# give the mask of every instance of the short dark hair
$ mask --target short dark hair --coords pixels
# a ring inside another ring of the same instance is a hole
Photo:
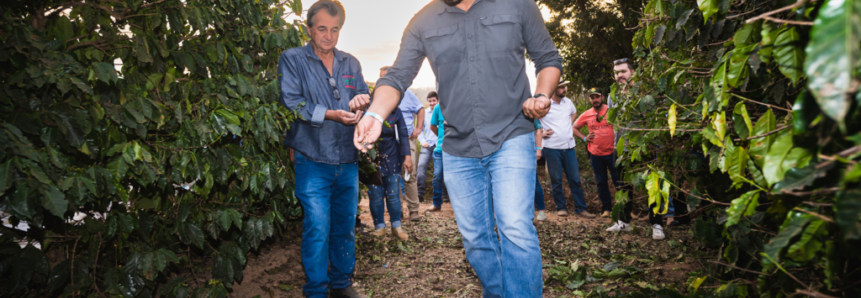
[[[437,98],[438,100],[439,96],[438,98],[438,93],[435,91],[430,91],[427,96],[428,99],[434,97],[432,98]]]
[[[313,22],[314,18],[319,11],[323,8],[331,17],[340,16],[340,26],[342,27],[345,21],[345,11],[342,5],[339,1],[335,0],[320,0],[312,5],[308,11],[306,23],[309,29],[313,27]]]
[[[635,69],[634,65],[631,59],[623,58],[625,59],[622,59],[614,61],[614,65],[618,65],[625,64],[628,66],[629,70],[634,71]],[[618,61],[618,63],[615,62]],[[623,61],[620,61],[621,60]]]

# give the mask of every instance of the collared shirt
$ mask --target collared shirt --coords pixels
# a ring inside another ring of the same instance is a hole
[[[405,118],[398,108],[387,117],[386,123],[382,128],[380,138],[378,142],[380,161],[381,176],[385,177],[393,175],[398,175],[406,156],[410,156],[411,152],[407,130],[407,126]]]
[[[439,82],[438,91],[442,113],[446,115],[447,134],[444,151],[455,156],[478,158],[490,155],[499,149],[507,139],[534,131],[533,124],[522,112],[522,103],[532,96],[525,69],[525,51],[535,64],[536,73],[548,67],[562,68],[562,60],[545,26],[541,13],[533,0],[477,0],[467,12],[455,7],[448,6],[440,0],[434,0],[414,16],[404,33],[397,59],[379,84],[390,86],[403,93],[409,87],[426,57]]]
[[[437,146],[437,136],[431,130],[430,125],[430,121],[433,114],[433,109],[425,109],[425,115],[424,120],[423,129],[421,133],[417,139],[421,142],[430,144],[430,146]]]
[[[412,134],[414,130],[415,126],[415,116],[424,106],[414,93],[410,90],[406,90],[402,99],[398,106],[402,113],[405,121],[407,125],[408,134]]]
[[[614,148],[614,143],[615,134],[613,125],[609,124],[606,118],[606,114],[609,109],[606,105],[602,105],[602,110],[598,111],[593,108],[590,109],[581,114],[575,122],[579,127],[587,126],[590,133],[595,135],[594,139],[587,146],[588,150],[592,155],[599,156],[605,156],[613,154]],[[599,117],[601,121],[597,121]]]
[[[278,69],[281,93],[281,103],[290,110],[298,113],[299,117],[287,129],[283,144],[298,151],[312,161],[333,165],[356,162],[358,157],[358,152],[353,143],[354,126],[349,126],[333,121],[324,119],[327,110],[350,110],[348,102],[357,94],[368,94],[368,87],[364,80],[359,61],[350,54],[334,49],[333,77],[331,76],[321,60],[314,52],[310,43],[306,46],[289,49],[281,54]],[[330,77],[334,80],[341,99],[336,99],[329,81]]]
[[[442,153],[443,149],[442,148],[445,136],[445,128],[446,124],[445,119],[441,112],[440,106],[438,103],[435,107],[432,113],[430,124],[437,126],[438,131],[437,132],[437,137],[438,139],[436,148],[433,150],[436,152]]]
[[[568,97],[563,97],[559,103],[551,99],[551,107],[547,115],[540,119],[543,126],[550,129],[554,132],[550,137],[543,140],[543,147],[553,149],[567,149],[574,148],[576,144],[573,134],[573,128],[572,115],[577,114],[577,109]]]

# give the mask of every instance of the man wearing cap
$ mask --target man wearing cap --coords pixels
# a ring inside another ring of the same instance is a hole
[[[573,134],[588,143],[587,149],[590,153],[590,157],[596,179],[600,199],[602,203],[602,211],[609,213],[612,209],[612,204],[607,179],[608,169],[615,186],[619,188],[621,182],[616,168],[614,154],[615,148],[614,144],[615,134],[613,126],[607,122],[606,115],[609,108],[604,102],[603,96],[596,87],[589,90],[589,97],[592,108],[586,111],[574,122],[573,129]],[[589,136],[584,136],[580,129],[585,126],[588,126]]]
[[[570,99],[566,97],[568,80],[559,83],[551,98],[551,108],[547,115],[539,120],[547,132],[543,141],[544,148],[542,153],[546,161],[551,180],[552,192],[558,216],[563,217],[568,215],[565,196],[563,189],[563,172],[567,177],[568,182],[573,198],[575,215],[590,218],[597,217],[588,212],[584,194],[581,184],[578,162],[575,150],[576,141],[573,135],[572,126],[578,114],[576,108]]]

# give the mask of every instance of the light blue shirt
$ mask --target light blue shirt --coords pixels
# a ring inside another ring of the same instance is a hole
[[[409,90],[405,90],[403,98],[398,106],[402,113],[407,124],[408,135],[412,135],[414,128],[414,122],[415,116],[424,106],[414,93]]]
[[[430,125],[430,121],[432,117],[433,111],[436,109],[426,109],[425,114],[424,123],[422,132],[417,139],[421,142],[430,144],[430,146],[437,146],[437,137],[431,130]]]

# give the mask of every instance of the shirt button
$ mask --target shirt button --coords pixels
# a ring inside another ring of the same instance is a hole
[[[474,57],[470,57],[470,59],[469,57],[470,61],[474,61]]]
[[[472,81],[472,84],[476,84],[477,82],[476,81]]]
[[[468,39],[471,39],[472,37],[472,35],[468,35]]]

